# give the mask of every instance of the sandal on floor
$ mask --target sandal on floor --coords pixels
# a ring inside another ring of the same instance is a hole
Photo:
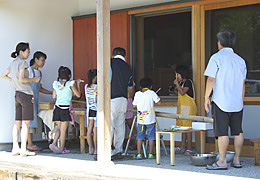
[[[231,166],[231,167],[238,168],[242,168],[241,162],[240,164],[234,164],[232,161]]]
[[[191,156],[192,155],[192,151],[190,150],[186,150],[185,152],[185,156]]]
[[[207,165],[206,169],[209,170],[226,170],[229,168],[221,166],[219,166],[216,162],[211,165]]]
[[[49,147],[53,152],[54,153],[59,154],[63,153],[61,152],[63,151],[56,146],[52,144],[50,144]]]
[[[66,149],[65,149],[60,153],[62,154],[66,154],[71,153],[71,151]]]
[[[20,151],[20,147],[19,149],[13,149],[11,153],[12,153],[12,156],[16,156],[19,155],[21,150]]]
[[[37,154],[35,152],[25,151],[26,152],[21,152],[20,155],[21,157],[34,156]]]
[[[43,149],[37,146],[38,145],[34,145],[30,147],[27,147],[28,150],[33,151],[41,151]]]
[[[181,154],[185,153],[185,150],[183,150],[179,147],[175,147],[175,153]]]

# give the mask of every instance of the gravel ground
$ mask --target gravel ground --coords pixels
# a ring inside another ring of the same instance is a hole
[[[163,151],[161,154],[161,164],[159,165],[156,164],[156,160],[145,159],[141,160],[134,160],[131,156],[136,152],[131,151],[129,156],[124,157],[123,159],[115,160],[114,163],[115,167],[122,168],[128,167],[133,168],[140,167],[136,169],[144,169],[156,172],[159,171],[175,174],[173,173],[181,173],[185,175],[192,174],[203,175],[205,178],[211,175],[223,175],[227,178],[234,178],[238,177],[251,178],[255,178],[260,179],[260,167],[254,166],[254,158],[242,157],[241,162],[244,168],[237,169],[229,166],[228,170],[212,171],[206,170],[206,168],[192,165],[191,162],[190,157],[185,156],[182,154],[176,154],[175,161],[175,166],[170,166],[170,156],[165,156]],[[58,156],[60,164],[63,162],[68,163],[72,162],[78,164],[82,163],[86,165],[83,166],[89,166],[89,164],[94,167],[96,163],[93,155],[85,154],[80,154],[79,149],[71,147],[72,153],[63,155],[59,154],[53,154],[50,150],[46,148],[39,152],[37,156],[24,158],[20,157],[16,158],[10,155],[12,154],[4,151],[0,152],[0,163],[3,162],[3,163],[8,162],[20,164],[25,163],[28,165],[36,166],[39,165],[44,166],[43,160],[52,159],[57,159]],[[56,160],[50,160],[57,164]],[[146,179],[146,176],[141,176],[145,179]],[[156,178],[147,178],[150,179],[158,179]],[[56,166],[53,164],[54,168]],[[79,169],[84,167],[80,167]],[[135,179],[134,177],[131,178]]]
[[[243,168],[232,168],[229,163],[229,167],[228,170],[214,171],[210,171],[208,170],[204,167],[199,166],[195,166],[191,164],[191,161],[189,156],[185,156],[182,154],[176,154],[175,157],[175,166],[171,166],[170,163],[170,156],[165,156],[164,152],[161,152],[161,161],[160,165],[156,165],[156,160],[145,159],[141,160],[134,160],[131,156],[136,152],[132,151],[130,153],[129,151],[129,156],[124,157],[123,159],[115,160],[114,162],[115,164],[126,165],[130,165],[148,167],[167,169],[172,170],[170,169],[184,171],[204,173],[223,175],[229,176],[242,177],[255,178],[260,179],[260,166],[255,166],[254,163],[254,158],[246,157],[241,157],[241,163],[243,166]],[[45,149],[45,150],[39,153],[39,155],[48,156],[63,157],[75,159],[94,161],[94,157],[93,155],[85,154],[80,154],[78,149],[73,149],[71,154],[61,155],[50,153],[49,149]]]

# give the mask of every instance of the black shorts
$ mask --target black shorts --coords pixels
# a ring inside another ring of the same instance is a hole
[[[212,106],[212,116],[214,119],[214,121],[213,126],[214,124],[215,137],[224,136],[228,136],[228,127],[230,127],[231,132],[231,136],[237,136],[241,133],[243,133],[242,129],[242,125],[243,109],[241,111],[237,112],[226,112],[222,111],[213,101]]]
[[[65,121],[72,121],[70,113],[69,108],[66,109],[62,109],[55,105],[55,107],[53,113],[53,121],[60,121],[64,122]],[[70,106],[65,106],[60,105],[58,106],[63,107],[65,108]]]
[[[96,117],[97,111],[89,109],[89,117]]]
[[[33,113],[33,105],[32,101],[33,95],[29,95],[25,93],[18,91],[16,91],[15,94],[15,106],[16,110],[15,114],[15,119],[16,121],[29,120],[34,120]]]

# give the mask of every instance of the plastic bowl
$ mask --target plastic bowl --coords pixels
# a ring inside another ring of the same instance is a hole
[[[216,155],[212,154],[195,154],[197,155],[190,156],[192,164],[196,166],[204,166],[213,164],[216,160]]]
[[[226,159],[227,163],[228,163],[232,162],[235,154],[235,152],[231,151],[227,151],[226,155]],[[219,157],[219,153],[217,152],[218,153],[212,152],[211,153],[211,154],[215,154],[216,156],[216,161],[218,161]]]

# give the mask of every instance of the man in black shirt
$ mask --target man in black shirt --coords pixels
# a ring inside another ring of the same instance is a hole
[[[123,152],[123,145],[125,134],[125,116],[127,109],[127,96],[128,88],[132,88],[133,86],[133,79],[132,72],[130,67],[125,61],[125,57],[126,53],[125,49],[118,47],[113,49],[113,56],[114,56],[111,60],[111,144],[113,141],[113,144],[115,148],[111,153],[112,156]]]

